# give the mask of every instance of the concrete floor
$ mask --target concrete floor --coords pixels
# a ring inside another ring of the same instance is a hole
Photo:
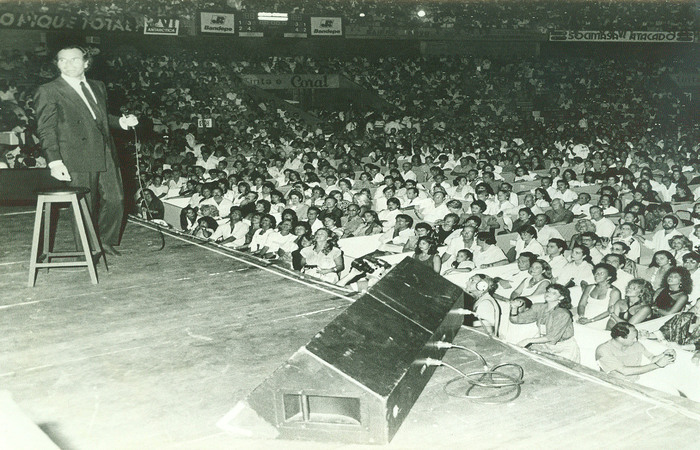
[[[99,267],[100,284],[92,286],[86,270],[55,270],[39,273],[35,289],[26,286],[33,214],[16,209],[0,209],[0,364],[0,388],[13,394],[15,402],[63,449],[195,448],[360,448],[341,444],[244,439],[224,434],[215,423],[349,304],[346,300],[166,236],[164,250],[157,232],[129,222],[125,231],[121,257],[109,258],[110,270]],[[524,366],[527,381],[519,399],[504,405],[484,405],[446,396],[442,386],[454,376],[444,368],[437,371],[388,448],[444,448],[462,445],[478,448],[559,448],[696,447],[700,413],[697,405],[656,394],[632,394],[549,367],[480,334],[464,329],[456,340],[483,353],[491,364],[512,360]],[[445,360],[468,371],[480,367],[469,354],[450,351]],[[59,245],[69,242],[66,231],[59,231]]]

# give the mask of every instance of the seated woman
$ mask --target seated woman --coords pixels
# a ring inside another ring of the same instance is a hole
[[[523,310],[525,302],[516,296],[510,303],[510,322],[516,324],[536,323],[539,330],[538,336],[521,340],[517,345],[527,347],[564,358],[568,359],[576,363],[580,362],[580,350],[574,338],[573,318],[570,310],[572,306],[568,289],[559,284],[553,284],[547,288],[545,295],[545,303],[534,304],[529,309]]]
[[[531,266],[538,258],[536,255],[528,252],[523,252],[516,260],[515,267],[500,276],[494,278],[498,286],[497,291],[494,295],[495,299],[507,302],[510,300],[510,294],[514,288],[518,287],[523,280],[529,278],[529,270]]]
[[[629,282],[625,291],[625,297],[612,306],[610,312],[609,327],[615,323],[626,322],[633,324],[637,324],[649,319],[651,316],[651,305],[654,293],[653,287],[649,281],[637,277]]]
[[[250,226],[245,236],[245,244],[241,248],[247,248],[251,242],[254,235],[259,228],[260,230],[260,223],[262,218],[261,214],[256,212],[248,216],[246,219],[250,221]]]
[[[333,232],[325,228],[320,228],[314,235],[314,242],[312,246],[302,248],[300,252],[302,268],[304,273],[321,279],[330,283],[336,283],[339,279],[339,275],[344,269],[343,253],[337,245],[337,240]]]
[[[535,189],[534,195],[536,200],[535,205],[543,210],[549,208],[552,200],[550,196],[546,190],[541,187]]]
[[[379,220],[378,215],[375,211],[371,210],[366,210],[362,215],[363,224],[358,227],[353,234],[353,236],[368,236],[383,233],[383,225]]]
[[[682,261],[684,255],[692,251],[693,245],[689,238],[683,235],[676,235],[669,240],[669,244],[671,248],[671,253],[676,260],[678,262]]]
[[[197,226],[198,218],[198,209],[188,206],[181,211],[180,218],[180,225],[182,230],[187,233],[191,233]]]
[[[519,232],[520,230],[534,225],[535,221],[535,216],[529,208],[525,207],[518,210],[518,218],[514,220],[511,227],[510,232]],[[509,231],[503,231],[498,234],[504,234]]]
[[[507,253],[512,254],[512,260],[514,260],[523,252],[529,252],[537,255],[541,257],[545,255],[544,249],[537,239],[537,230],[532,226],[519,229],[519,238],[516,240],[513,253],[510,251]],[[508,260],[511,260],[510,256]]]
[[[303,221],[307,220],[307,213],[309,206],[304,203],[304,197],[302,192],[298,190],[292,189],[287,194],[288,199],[288,203],[287,207],[295,212],[298,218]]]
[[[528,271],[530,277],[524,279],[516,289],[511,293],[510,298],[513,299],[521,296],[531,298],[544,296],[548,287],[550,286],[552,277],[551,266],[544,260],[539,259],[532,263]]]
[[[662,339],[680,345],[683,350],[695,352],[691,360],[696,364],[700,363],[700,302],[697,302],[689,311],[678,314],[663,324],[659,330],[653,333],[654,336],[648,336]]]
[[[249,247],[249,251],[255,255],[261,257],[263,257],[270,252],[270,245],[269,240],[274,233],[276,225],[276,220],[271,214],[265,214],[261,216],[260,227],[253,234]]]
[[[672,202],[676,203],[687,202],[691,202],[695,200],[693,193],[687,185],[679,184],[676,187],[676,193],[672,195]]]
[[[146,220],[164,220],[164,206],[161,200],[149,189],[145,189],[143,195],[144,198],[139,206],[141,215]]]
[[[559,270],[557,278],[555,282],[570,288],[577,286],[583,287],[588,284],[594,282],[592,274],[593,266],[590,255],[590,249],[583,245],[576,245],[571,249],[570,261]]]
[[[666,274],[669,270],[677,265],[676,260],[670,252],[665,250],[661,250],[654,253],[653,257],[648,269],[644,274],[644,278],[650,281],[655,289],[659,289]]]
[[[434,232],[432,227],[428,224],[424,222],[420,222],[414,227],[415,235],[410,236],[403,248],[403,252],[413,252],[417,249],[418,238],[427,236],[432,237]]]
[[[700,203],[695,203],[692,208],[689,209],[690,213],[690,218],[694,226],[700,224]]]
[[[688,301],[689,294],[692,290],[692,280],[688,271],[683,267],[673,267],[667,271],[662,280],[660,288],[655,291],[651,307],[652,311],[652,318],[656,318],[671,315],[681,311],[685,306]]]
[[[607,328],[609,313],[613,306],[620,301],[621,295],[620,291],[611,284],[616,280],[616,269],[609,264],[599,263],[593,267],[593,275],[595,284],[590,284],[584,289],[577,307],[578,316],[578,324],[588,325],[601,330]]]
[[[300,271],[304,269],[303,258],[300,252],[305,248],[310,247],[314,245],[313,235],[309,232],[311,230],[301,231],[298,225],[295,229],[295,234],[297,237],[294,242],[296,248],[292,250],[288,255],[284,254],[282,257],[282,263],[288,263],[295,270]],[[302,234],[299,234],[300,230]]]
[[[414,255],[412,257],[419,262],[432,268],[436,273],[440,273],[442,265],[442,261],[437,250],[437,243],[432,237],[425,236],[418,239]]]

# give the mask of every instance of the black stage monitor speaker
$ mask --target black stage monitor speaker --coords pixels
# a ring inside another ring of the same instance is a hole
[[[382,444],[390,442],[435,370],[435,366],[427,366],[421,362],[427,358],[442,359],[445,351],[430,345],[435,341],[452,341],[462,324],[462,317],[449,311],[463,306],[463,291],[437,274],[429,267],[408,257],[315,336],[248,396],[245,403],[276,429],[278,438]]]

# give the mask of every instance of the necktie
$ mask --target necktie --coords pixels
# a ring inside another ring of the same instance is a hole
[[[85,84],[85,82],[81,81],[80,84],[81,89],[92,111],[95,116],[95,120],[99,120],[99,111],[98,106],[95,99],[90,91]]]

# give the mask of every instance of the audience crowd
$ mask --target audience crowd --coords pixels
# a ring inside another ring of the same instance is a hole
[[[472,57],[353,59],[295,57],[236,60],[211,52],[188,54],[175,51],[162,55],[107,54],[105,78],[113,103],[140,117],[138,213],[148,220],[164,221],[167,202],[183,206],[176,228],[203,240],[242,251],[326,282],[363,290],[377,282],[396,259],[406,256],[452,280],[469,279],[465,289],[478,302],[474,308],[480,325],[513,342],[578,362],[581,356],[574,331],[580,326],[611,331],[611,340],[595,352],[602,370],[630,379],[674,363],[675,353],[652,354],[637,342],[638,324],[659,319],[659,328],[643,336],[666,342],[680,350],[700,351],[697,301],[700,291],[700,159],[700,137],[692,107],[667,82],[667,75],[688,69],[683,61],[638,60],[612,61],[585,58],[501,60]],[[247,73],[339,73],[392,104],[382,111],[366,111],[356,104],[337,110],[303,111],[256,95],[240,81]],[[32,84],[0,81],[3,126],[24,133],[24,143],[4,155],[8,167],[38,167],[44,164],[33,135]],[[55,77],[47,57],[5,53],[0,65],[10,71],[15,57],[39,69],[37,82]],[[346,248],[368,248],[366,254],[348,257]],[[199,119],[213,119],[213,128],[200,127]]]

